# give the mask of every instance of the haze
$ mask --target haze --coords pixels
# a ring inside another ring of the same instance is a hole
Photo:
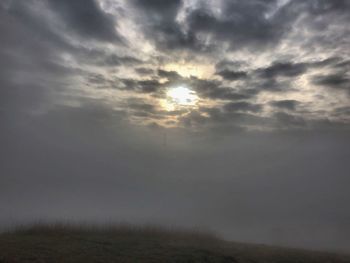
[[[0,225],[4,229],[17,224],[39,221],[120,222],[196,227],[213,230],[229,240],[328,250],[349,251],[350,245],[350,128],[350,48],[350,0],[254,0],[250,1],[208,0],[60,0],[2,0],[0,6]]]

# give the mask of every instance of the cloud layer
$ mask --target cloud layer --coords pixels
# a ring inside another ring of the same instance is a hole
[[[349,106],[349,74],[348,29],[345,25],[349,22],[349,3],[343,0],[331,1],[326,0],[302,1],[270,1],[256,0],[245,3],[236,1],[189,1],[181,0],[113,1],[109,0],[93,1],[45,1],[32,0],[26,1],[4,1],[1,5],[3,25],[2,61],[10,61],[8,72],[20,71],[24,74],[34,71],[44,79],[48,76],[61,79],[70,78],[68,84],[74,85],[78,95],[70,94],[70,101],[78,105],[81,96],[105,98],[109,94],[115,94],[115,101],[109,100],[113,107],[129,114],[129,119],[141,125],[155,124],[165,127],[184,127],[181,120],[200,115],[204,129],[215,126],[215,118],[206,112],[216,112],[230,123],[230,118],[226,114],[227,105],[260,105],[246,118],[256,119],[248,126],[238,121],[236,125],[244,129],[274,130],[283,127],[276,116],[287,115],[292,122],[287,125],[287,129],[293,128],[295,119],[303,120],[303,124],[294,128],[311,128],[320,123],[329,123],[329,126],[348,127],[349,117],[345,111],[340,114],[338,109]],[[151,104],[159,111],[165,110],[166,90],[180,85],[187,86],[198,93],[200,100],[196,107],[180,109],[181,114],[146,115],[142,118],[134,115],[134,110],[120,100],[142,97],[145,104]],[[6,74],[2,79],[6,82],[17,82]],[[72,93],[67,85],[63,85],[64,93]],[[32,80],[37,85],[41,85],[43,80]],[[267,120],[268,125],[262,125],[261,119]],[[55,88],[51,92],[60,93]]]

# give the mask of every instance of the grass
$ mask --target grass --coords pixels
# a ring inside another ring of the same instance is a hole
[[[110,226],[77,225],[61,224],[37,224],[30,226],[19,227],[14,230],[0,234],[0,263],[43,262],[72,262],[76,263],[85,262],[152,262],[156,263],[160,262],[213,263],[239,262],[246,263],[290,263],[294,262],[303,263],[350,263],[350,256],[319,252],[271,247],[267,246],[243,244],[225,241],[212,234],[199,231],[191,231],[147,226],[141,227],[135,227],[126,225]]]

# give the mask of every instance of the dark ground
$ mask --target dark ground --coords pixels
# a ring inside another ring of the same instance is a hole
[[[137,227],[123,226],[111,227],[50,225],[35,225],[35,226],[19,228],[13,231],[0,234],[0,263],[37,262],[139,262],[165,262],[208,263],[213,262],[223,263],[227,262],[254,263],[290,263],[294,262],[303,263],[350,263],[350,256],[323,252],[315,252],[303,250],[281,248],[259,245],[252,245],[223,241],[213,235],[194,231],[174,230],[168,230],[152,227]]]

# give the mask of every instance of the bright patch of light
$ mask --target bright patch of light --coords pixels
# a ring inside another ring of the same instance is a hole
[[[198,78],[204,78],[210,76],[211,76],[215,73],[215,69],[213,65],[204,63],[203,64],[199,64],[179,63],[169,63],[171,64],[166,64],[163,69],[167,71],[174,71],[176,72],[183,77],[188,78],[192,76],[194,76]]]
[[[198,99],[198,97],[196,94],[196,92],[185,87],[180,86],[180,87],[169,89],[167,93],[167,97],[169,102],[173,104],[182,105],[186,106],[195,105]]]

